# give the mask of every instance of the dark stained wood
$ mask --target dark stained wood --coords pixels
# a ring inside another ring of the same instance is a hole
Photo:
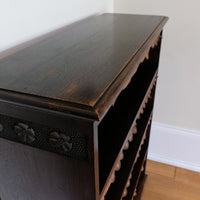
[[[50,31],[52,32],[44,33],[44,34],[32,39],[19,44],[9,49],[8,49],[1,51],[0,55],[0,59],[4,58],[13,54],[17,52],[18,51],[19,51],[36,43],[37,42],[39,42],[46,38],[51,36],[67,28],[65,27],[67,26],[64,26],[58,29]],[[70,28],[70,26],[73,26],[83,21],[92,17],[93,17],[97,16],[95,14],[88,17],[84,18],[83,18],[73,23],[68,25],[67,27]]]
[[[140,180],[140,184],[138,185],[137,192],[137,196],[133,199],[136,200],[140,200],[141,198],[141,197],[143,190],[145,182],[147,178],[147,175],[145,174],[141,176]]]
[[[6,139],[0,139],[0,196],[2,200],[46,200],[44,199],[53,200],[57,199],[60,200],[84,200],[95,199],[94,192],[94,183],[92,182],[93,172],[90,167],[89,163],[72,159],[44,151],[5,140]]]
[[[106,114],[106,111],[111,107],[109,106],[114,104],[121,91],[125,88],[130,81],[133,76],[137,71],[139,66],[144,60],[150,49],[154,46],[154,42],[159,38],[160,38],[160,33],[162,28],[166,22],[168,18],[164,18],[163,22],[159,24],[157,28],[150,36],[140,48],[134,56],[126,66],[120,75],[113,83],[107,92],[105,93],[104,98],[95,105],[96,111],[97,112],[100,119]],[[151,63],[153,66],[157,66],[159,61],[158,58],[160,58],[156,55],[159,54],[160,49],[158,49],[155,56],[152,57],[156,58],[153,60],[158,63]]]
[[[0,93],[1,97],[17,102],[21,102],[30,105],[38,106],[66,112],[79,113],[82,111],[82,115],[97,119],[104,115],[106,111],[102,102],[114,101],[116,98],[116,86],[118,89],[119,83],[115,84],[116,79],[123,78],[127,73],[123,73],[128,63],[132,60],[132,62],[141,62],[135,55],[148,40],[148,45],[154,42],[151,37],[155,35],[155,30],[160,32],[167,19],[163,17],[114,14],[105,14],[100,16],[86,20],[74,26],[67,28],[4,59],[0,60]],[[106,95],[107,91],[114,88],[113,95]],[[137,66],[136,66],[130,71],[130,77]],[[108,103],[106,107],[111,106]]]
[[[106,14],[90,18],[79,23],[59,30],[21,50],[0,60],[0,199],[5,200],[52,200],[132,200],[136,191],[140,191],[136,198],[139,199],[145,175],[145,164],[148,147],[152,114],[158,69],[162,30],[168,18],[160,16],[148,16],[117,14]]]

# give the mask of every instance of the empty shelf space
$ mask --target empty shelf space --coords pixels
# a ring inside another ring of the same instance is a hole
[[[114,106],[110,108],[110,109],[101,122],[98,127],[98,137],[99,153],[100,187],[100,191],[102,190],[111,170],[116,159],[119,155],[120,149],[121,149],[134,121],[145,98],[150,89],[150,86],[153,82],[157,74],[157,69],[155,61],[151,60],[151,55],[156,48],[150,50],[150,56],[149,60],[145,60],[139,67],[128,86],[123,90],[117,99]],[[155,66],[151,66],[154,62]]]
[[[130,150],[126,152],[124,152],[124,157],[127,158],[122,161],[122,166],[120,170],[116,172],[115,177],[116,175],[116,180],[110,187],[105,197],[105,200],[107,200],[114,199],[119,200],[126,196],[128,194],[128,190],[132,183],[133,181],[135,186],[136,185],[135,182],[137,182],[139,174],[137,171],[141,171],[141,166],[142,168],[140,161],[145,159],[146,152],[147,148],[147,139],[144,140],[144,144],[141,144],[142,141],[144,137],[142,137],[139,146],[140,144],[140,148],[134,150],[133,147],[134,147],[134,143],[130,145]],[[148,135],[149,133],[147,129],[146,134]],[[130,176],[131,174],[131,178]]]
[[[131,177],[132,177],[130,181],[129,188],[128,186],[124,192],[126,193],[122,199],[125,200],[130,200],[134,199],[137,195],[137,189],[139,186],[139,181],[141,177],[141,175],[144,176],[143,172],[144,168],[143,169],[146,158],[146,155],[147,153],[145,149],[147,149],[148,143],[148,139],[150,131],[150,127],[149,125],[147,132],[147,139],[146,139],[142,149],[141,152],[140,156],[137,161],[133,169]]]
[[[153,101],[154,100],[150,99],[146,106],[144,112],[141,116],[141,118],[137,120],[137,133],[133,135],[132,141],[129,142],[127,150],[123,150],[118,154],[123,156],[121,161],[118,162],[113,165],[112,170],[107,168],[108,174],[104,173],[103,169],[107,169],[105,168],[110,165],[108,165],[107,161],[109,161],[107,155],[110,155],[110,152],[112,152],[112,148],[113,144],[110,145],[110,149],[108,154],[105,154],[106,159],[105,157],[104,163],[100,163],[100,181],[103,185],[100,187],[104,189],[103,190],[101,194],[101,198],[102,196],[106,195],[107,189],[109,194],[109,192],[114,190],[118,192],[114,193],[118,196],[123,193],[123,188],[125,185],[129,175],[131,169],[134,163],[137,158],[138,154],[141,149],[141,143],[144,142],[146,129],[151,120],[151,116],[152,110]],[[113,183],[110,185],[111,182],[115,182]],[[115,140],[113,140],[114,144]],[[112,179],[112,181],[109,180]],[[108,177],[109,174],[109,179]],[[108,199],[110,198],[105,198]]]

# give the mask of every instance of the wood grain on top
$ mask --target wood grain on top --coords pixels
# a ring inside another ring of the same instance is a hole
[[[83,21],[75,25],[66,28],[24,49],[19,51],[12,55],[0,60],[0,88],[1,98],[5,99],[10,95],[18,95],[19,97],[25,95],[23,98],[29,98],[32,105],[34,105],[34,97],[38,99],[42,99],[46,101],[59,102],[61,107],[65,104],[78,108],[92,109],[103,99],[105,94],[115,81],[122,73],[128,63],[134,56],[141,47],[155,31],[160,24],[164,23],[166,17],[154,16],[148,16],[117,14],[104,14]],[[6,90],[6,96],[3,95]]]

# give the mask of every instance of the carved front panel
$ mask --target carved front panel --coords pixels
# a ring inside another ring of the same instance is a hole
[[[49,127],[38,124],[31,122],[18,119],[2,115],[0,115],[0,137],[8,139],[13,141],[18,142],[38,148],[57,153],[71,157],[87,160],[88,158],[88,137],[84,134],[80,133],[76,128],[70,127],[68,130],[66,129]]]

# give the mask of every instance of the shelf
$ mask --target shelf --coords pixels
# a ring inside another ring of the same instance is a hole
[[[138,133],[134,135],[133,136],[133,141],[129,143],[129,147],[128,150],[123,151],[124,157],[124,158],[121,162],[121,166],[120,170],[115,172],[115,180],[110,186],[110,187],[105,196],[105,200],[114,199],[118,200],[122,197],[124,189],[125,188],[130,177],[130,172],[132,172],[133,166],[142,155],[140,153],[144,151],[144,147],[146,149],[143,144],[146,140],[145,138],[146,138],[148,133],[147,128],[149,126],[151,119],[151,113],[152,107],[150,102],[146,107],[145,111],[140,120],[138,120]]]
[[[117,159],[120,160],[122,156],[121,152],[120,152],[123,148],[124,144],[127,139],[128,135],[134,128],[134,123],[136,123],[136,119],[139,114],[140,110],[145,103],[148,99],[148,96],[152,89],[152,87],[155,83],[157,74],[157,67],[153,67],[152,68],[153,63],[156,66],[155,59],[151,59],[154,57],[155,51],[157,51],[157,47],[150,50],[149,55],[149,59],[141,63],[136,73],[127,87],[121,93],[117,99],[114,106],[110,108],[110,109],[98,127],[99,155],[100,192],[105,188],[103,187],[108,188],[109,183],[107,183],[108,179],[111,178],[113,171],[112,169]]]
[[[141,155],[138,160],[133,169],[131,173],[131,177],[129,185],[126,189],[125,187],[124,193],[126,193],[127,194],[123,196],[122,200],[130,200],[134,199],[137,195],[137,191],[139,184],[140,179],[144,169],[144,164],[146,160],[147,153],[145,149],[147,149],[148,144],[148,140],[150,131],[150,126],[148,126],[147,131],[147,139],[145,141],[144,146],[141,151]]]
[[[143,171],[140,176],[139,183],[137,188],[137,192],[136,196],[131,200],[141,200],[141,197],[144,186],[144,184],[146,180],[147,176],[144,172],[145,171]]]

